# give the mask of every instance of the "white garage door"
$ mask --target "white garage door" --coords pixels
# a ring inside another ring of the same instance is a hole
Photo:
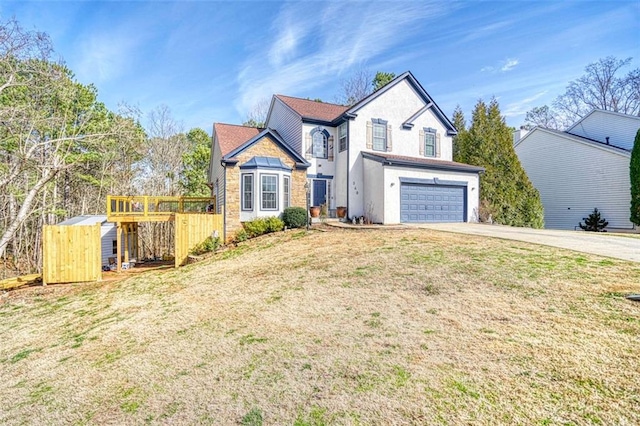
[[[444,185],[401,183],[401,222],[406,223],[460,222],[465,222],[466,186],[452,186]]]

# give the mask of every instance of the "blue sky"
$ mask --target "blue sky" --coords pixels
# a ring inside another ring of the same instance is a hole
[[[620,58],[633,57],[632,68],[640,67],[640,0],[628,1],[463,1],[366,2],[184,1],[61,1],[0,1],[0,15],[4,21],[13,16],[25,27],[49,33],[56,49],[81,82],[96,84],[100,100],[115,109],[120,101],[136,105],[145,113],[164,103],[186,130],[198,126],[210,133],[213,122],[242,123],[253,104],[275,93],[333,101],[340,90],[340,81],[359,69],[395,72],[411,71],[449,117],[458,103],[468,118],[477,99],[497,98],[510,126],[522,125],[527,109],[549,103],[564,90],[568,82],[581,76],[586,65],[610,54]]]

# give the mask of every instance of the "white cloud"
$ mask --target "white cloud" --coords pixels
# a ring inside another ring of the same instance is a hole
[[[503,111],[503,115],[507,117],[519,116],[524,114],[528,111],[534,106],[533,102],[541,98],[546,95],[548,91],[544,90],[526,98],[515,102],[509,103]]]
[[[135,38],[127,34],[115,33],[100,33],[92,36],[80,44],[80,50],[74,55],[77,59],[77,70],[78,78],[82,81],[90,81],[96,83],[100,83],[115,79],[120,76],[135,58],[134,52],[136,47]]]
[[[499,62],[497,66],[493,66],[489,65],[481,68],[480,72],[495,73],[500,72],[505,73],[503,72],[508,72],[512,70],[519,64],[519,59],[509,58]]]
[[[503,72],[507,72],[512,70],[513,69],[519,64],[519,60],[517,59],[507,59],[503,66],[501,67],[501,71]]]
[[[275,93],[295,95],[333,80],[337,90],[341,76],[353,67],[357,67],[386,53],[395,54],[390,49],[399,45],[410,35],[412,26],[423,25],[425,20],[445,13],[446,6],[439,3],[429,4],[422,2],[408,3],[390,13],[382,8],[376,8],[364,3],[354,3],[346,8],[339,4],[331,2],[322,4],[322,9],[309,14],[309,3],[285,3],[273,25],[276,33],[272,40],[265,41],[267,48],[260,54],[251,55],[238,74],[239,94],[235,102],[236,107],[241,113],[247,111],[258,101]]]

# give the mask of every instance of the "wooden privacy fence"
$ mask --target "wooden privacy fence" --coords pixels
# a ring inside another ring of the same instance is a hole
[[[97,281],[102,280],[101,261],[101,223],[93,225],[67,226],[53,225],[47,225],[43,227],[43,284]]]
[[[214,235],[217,230],[217,235],[224,240],[223,229],[223,214],[188,214],[175,213],[175,266],[177,267],[186,264],[190,250],[207,238]]]

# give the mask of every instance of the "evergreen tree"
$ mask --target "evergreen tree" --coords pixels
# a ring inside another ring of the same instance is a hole
[[[488,105],[480,99],[474,109],[469,129],[465,129],[464,117],[457,107],[453,120],[455,125],[460,126],[455,143],[455,161],[481,166],[487,170],[481,177],[480,199],[481,203],[479,214],[480,218],[487,218],[490,214],[495,222],[508,225],[540,228],[544,226],[543,209],[538,192],[530,182],[516,155],[512,141],[512,129],[507,126],[501,114],[497,100],[493,99]]]
[[[380,89],[386,85],[390,82],[395,78],[395,73],[378,71],[372,81],[373,90],[374,92]]]
[[[637,225],[640,225],[640,128],[636,135],[633,148],[631,153],[630,168],[631,196],[631,214],[630,218],[631,222]]]
[[[453,137],[453,160],[456,161],[461,162],[460,155],[460,143],[458,135],[462,133],[466,132],[466,125],[464,116],[462,111],[459,105],[457,105],[454,111],[453,118],[453,123],[459,134]]]
[[[206,185],[207,181],[207,172],[209,167],[211,147],[211,137],[203,130],[199,128],[194,128],[189,131],[186,136],[189,148],[187,152],[182,156],[183,169],[181,175],[181,185],[185,196],[195,196],[206,197],[210,195],[211,191]]]
[[[586,222],[583,226],[582,222],[579,222],[579,227],[585,231],[598,232],[607,232],[603,230],[608,226],[608,221],[601,217],[601,214],[596,207],[593,211],[588,217],[582,219]]]

